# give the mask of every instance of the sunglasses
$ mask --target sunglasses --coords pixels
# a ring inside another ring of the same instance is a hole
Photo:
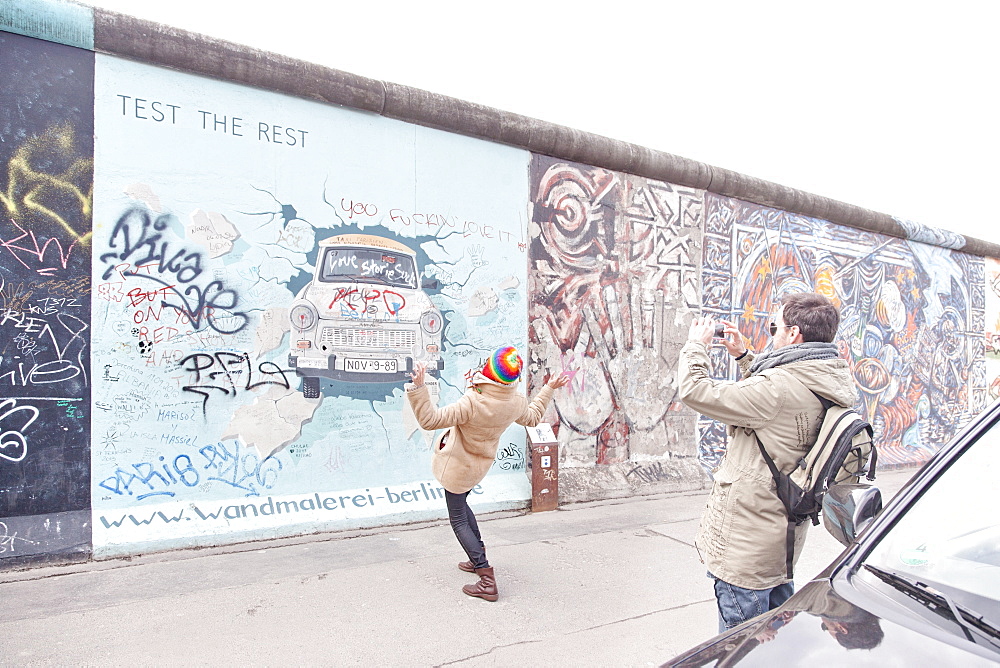
[[[776,335],[779,326],[776,323],[772,322],[769,325],[769,332],[772,337]],[[780,327],[785,328],[789,328],[792,326],[786,325],[782,325]]]

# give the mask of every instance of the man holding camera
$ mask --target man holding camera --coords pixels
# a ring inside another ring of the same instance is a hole
[[[793,583],[787,576],[785,556],[787,517],[774,489],[773,478],[756,443],[758,436],[781,471],[790,471],[814,443],[825,410],[814,393],[843,406],[853,406],[858,396],[848,363],[840,357],[833,341],[839,325],[839,311],[826,297],[813,293],[786,294],[771,322],[772,350],[756,355],[747,349],[738,327],[727,321],[717,323],[709,318],[695,318],[678,362],[679,397],[686,405],[704,415],[728,425],[728,446],[714,474],[714,482],[695,545],[714,582],[721,632],[782,604],[793,592]],[[714,335],[738,362],[743,378],[738,381],[717,381],[710,377],[708,347]],[[797,559],[804,543],[808,522],[797,526],[793,562]]]

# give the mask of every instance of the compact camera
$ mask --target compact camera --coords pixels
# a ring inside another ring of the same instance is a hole
[[[721,323],[716,325],[714,332],[714,338],[724,338],[725,334],[724,331],[726,327]]]

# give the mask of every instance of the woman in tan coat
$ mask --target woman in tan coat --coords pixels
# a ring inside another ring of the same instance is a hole
[[[439,408],[432,405],[425,385],[425,366],[419,362],[411,376],[412,382],[406,385],[406,394],[418,423],[425,430],[448,428],[434,440],[432,460],[433,473],[444,489],[451,527],[470,560],[458,564],[461,570],[475,573],[481,578],[477,584],[463,587],[465,594],[496,602],[498,595],[494,570],[489,564],[475,517],[467,501],[468,494],[485,476],[493,463],[501,435],[513,422],[530,428],[541,421],[553,391],[567,384],[570,378],[563,372],[548,381],[532,402],[516,391],[523,363],[515,348],[508,346],[494,352],[481,370],[475,373],[465,394],[455,403]]]

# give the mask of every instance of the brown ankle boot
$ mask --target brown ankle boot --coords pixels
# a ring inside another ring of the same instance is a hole
[[[498,592],[493,567],[475,569],[475,573],[481,578],[476,584],[463,586],[463,592],[470,596],[482,598],[488,601],[496,601],[498,598]]]
[[[465,561],[458,564],[458,568],[465,572],[472,573],[476,572],[473,563],[470,561]]]

